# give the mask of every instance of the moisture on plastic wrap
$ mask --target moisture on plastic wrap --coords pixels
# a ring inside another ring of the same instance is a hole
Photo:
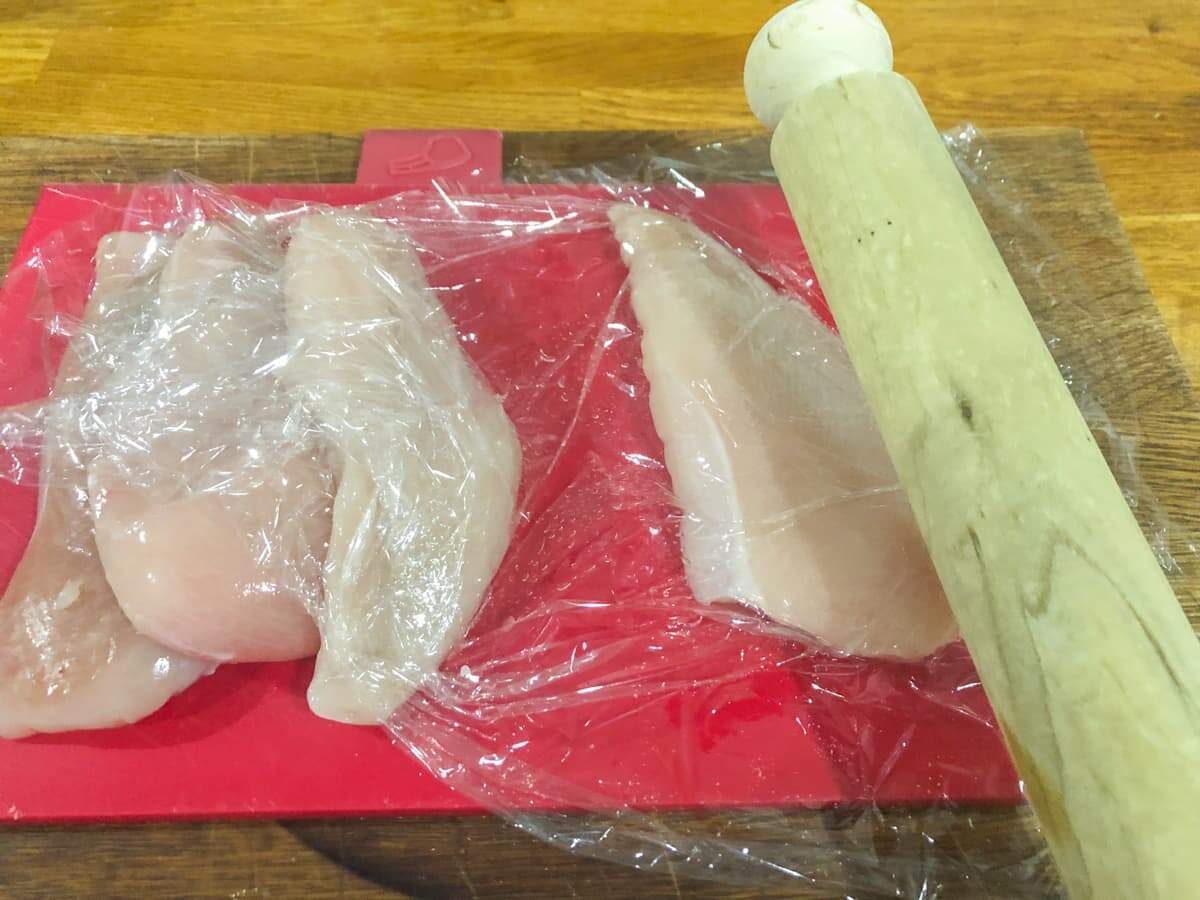
[[[450,787],[574,852],[735,881],[779,876],[889,890],[938,880],[924,843],[884,859],[869,828],[799,827],[778,809],[842,808],[855,823],[890,804],[1017,803],[1020,786],[777,188],[748,183],[719,144],[679,161],[645,157],[577,172],[525,171],[556,182],[470,197],[447,186],[331,208],[281,188],[228,192],[186,179],[114,195],[59,233],[44,235],[6,289],[30,306],[6,347],[0,434],[7,488],[37,489],[37,521],[0,603],[0,735],[106,727],[139,720],[220,664],[318,657],[307,698],[315,714],[351,723],[384,723],[398,743]],[[1062,360],[1095,426],[1116,433],[1078,373],[1087,359]],[[1040,864],[1036,849],[988,879],[1019,891]],[[973,134],[952,145],[969,178],[992,178]],[[1143,492],[1127,455],[1113,462],[1131,493]]]

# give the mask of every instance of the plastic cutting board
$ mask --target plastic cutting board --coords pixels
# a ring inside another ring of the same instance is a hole
[[[816,654],[804,666],[823,672],[819,691],[806,676],[775,668],[717,688],[686,690],[651,704],[628,699],[608,701],[602,719],[547,721],[546,727],[576,729],[580,777],[617,784],[614,795],[621,803],[668,807],[805,806],[863,802],[1018,802],[1020,789],[978,684],[970,685],[970,659],[956,646],[925,667],[886,663],[846,666]],[[280,817],[477,812],[478,805],[439,783],[382,729],[344,726],[311,715],[304,698],[312,662],[224,666],[142,722],[120,729],[41,736],[0,743],[0,817],[23,822],[69,822],[245,816]],[[489,132],[428,134],[384,133],[367,136],[360,172],[361,185],[254,185],[236,191],[258,202],[284,198],[340,204],[378,198],[439,175],[486,187],[499,184],[499,134]],[[46,390],[38,328],[28,323],[33,285],[10,275],[0,300],[0,404],[28,399]],[[803,257],[781,194],[774,186],[727,185],[708,188],[702,204],[720,222],[789,257]],[[122,189],[96,185],[54,185],[43,190],[15,258],[13,271],[44,238],[94,210],[96,200],[113,201]],[[33,527],[35,491],[0,481],[0,583],[7,582]],[[597,233],[571,251],[604,261],[593,276],[619,285],[623,274],[612,238]],[[476,627],[486,626],[490,610],[526,601],[520,579],[502,572]],[[647,426],[649,410],[630,409],[626,430],[614,438],[662,454]],[[916,678],[930,684],[930,697],[900,708],[869,702]],[[527,279],[521,302],[533,311],[560,301],[553,279]],[[680,567],[677,549],[633,544],[628,553],[660,553],[645,565]],[[502,359],[482,366],[494,384],[507,378]],[[830,685],[865,701],[851,705],[829,697]],[[956,685],[953,703],[938,703],[939,689]]]

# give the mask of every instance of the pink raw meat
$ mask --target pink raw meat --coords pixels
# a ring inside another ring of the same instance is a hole
[[[274,379],[255,370],[271,360],[274,340],[282,347],[282,308],[270,243],[253,234],[238,235],[219,224],[191,228],[178,242],[162,274],[153,335],[142,348],[125,384],[112,389],[116,434],[89,469],[89,487],[101,560],[122,608],[138,630],[179,651],[215,661],[276,661],[312,656],[319,644],[318,632],[305,604],[321,596],[320,566],[329,532],[329,483],[313,448],[287,433],[289,408]]]
[[[77,418],[83,405],[57,402],[65,397],[84,396],[100,387],[112,355],[124,341],[130,313],[148,298],[148,286],[163,264],[167,248],[159,236],[116,232],[102,239],[96,258],[96,285],[84,317],[82,333],[71,343],[59,370],[42,452],[38,520],[32,537],[0,603],[0,738],[18,738],[34,733],[104,728],[136,722],[211,669],[206,664],[174,653],[135,631],[114,598],[96,552],[86,493],[85,445]]]

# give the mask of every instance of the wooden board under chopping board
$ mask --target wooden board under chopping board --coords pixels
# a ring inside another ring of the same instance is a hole
[[[1112,376],[1130,388],[1145,437],[1138,451],[1141,472],[1171,517],[1186,527],[1195,524],[1194,487],[1188,467],[1195,454],[1200,417],[1190,387],[1144,285],[1081,138],[1074,132],[995,133],[991,138],[1020,191],[1027,212],[1048,234],[1081,277],[1079,282],[1055,287],[1060,303],[1038,310],[1036,294],[1029,297],[1042,325],[1053,333],[1094,331],[1105,347],[1115,348]],[[358,138],[302,135],[270,138],[5,139],[0,188],[0,254],[7,258],[38,187],[44,181],[131,181],[157,177],[177,167],[214,181],[351,181],[357,164]],[[511,134],[506,137],[505,160],[524,155],[566,165],[604,159],[650,146],[665,154],[712,136],[620,133],[578,134]],[[1195,571],[1186,568],[1176,576],[1176,588],[1194,623],[1197,619]],[[738,145],[740,153],[765,155],[765,141]],[[1002,248],[1006,245],[1003,220],[991,223]],[[1111,374],[1101,369],[1090,374],[1101,382]]]

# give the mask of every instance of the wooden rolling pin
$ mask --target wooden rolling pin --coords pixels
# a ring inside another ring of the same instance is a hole
[[[824,290],[1065,884],[1072,897],[1200,898],[1200,645],[1097,447],[915,88],[893,70],[889,35],[873,12],[852,0],[808,0],[788,7],[768,22],[750,48],[744,77],[750,106],[773,132],[771,158]]]

